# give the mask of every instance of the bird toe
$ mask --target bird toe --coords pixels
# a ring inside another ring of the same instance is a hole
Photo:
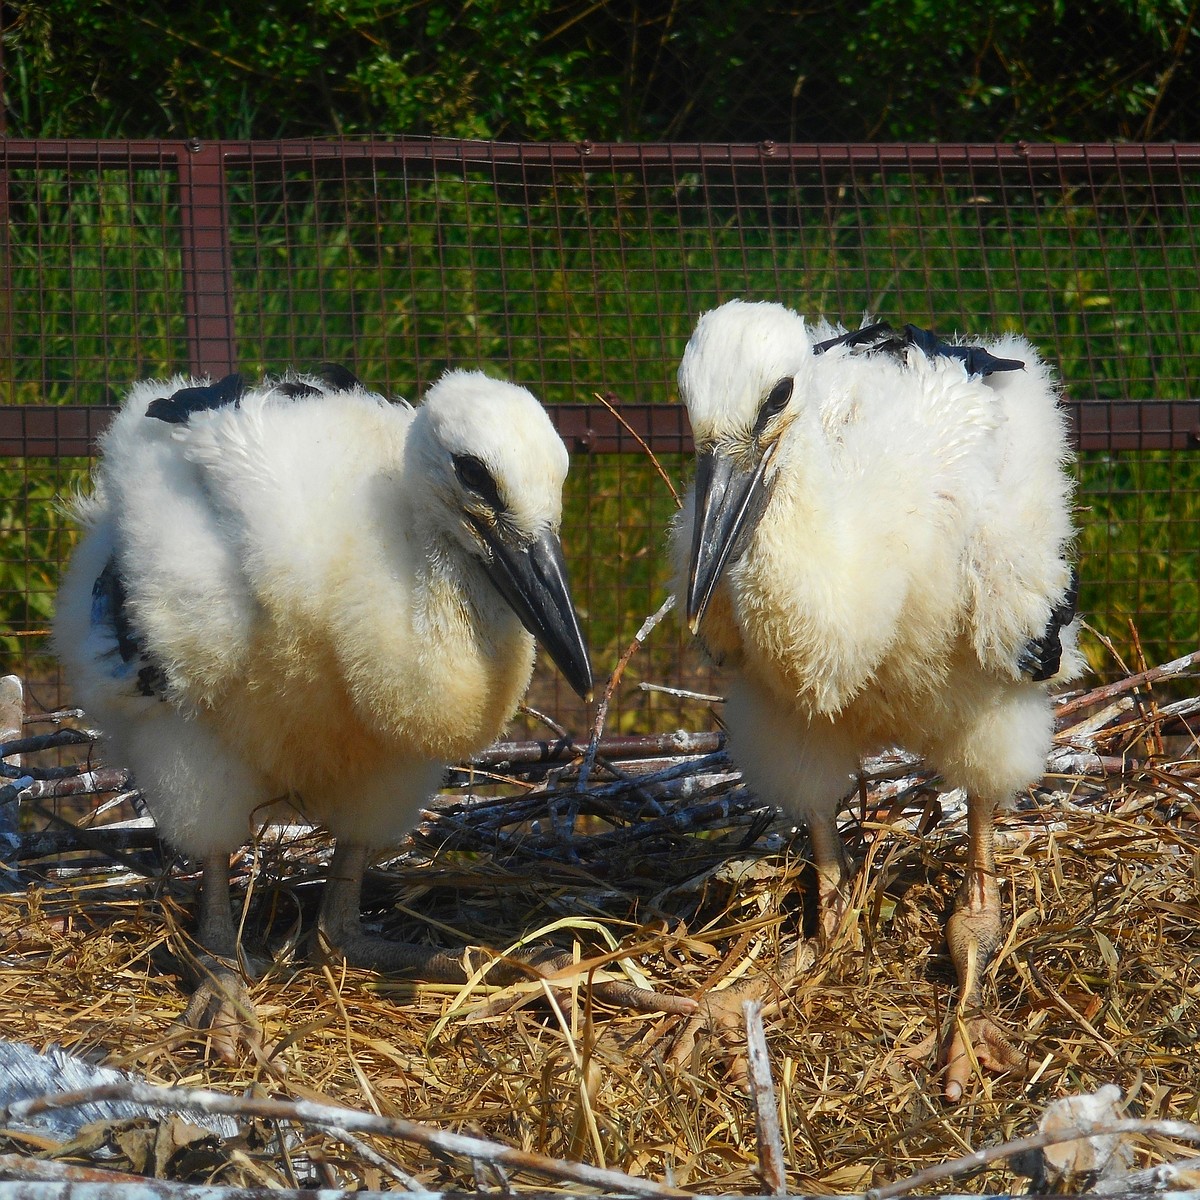
[[[973,1017],[956,1016],[940,1058],[940,1065],[945,1071],[943,1094],[948,1101],[955,1104],[960,1100],[970,1079],[985,1070],[995,1073],[1026,1069],[1027,1056],[1012,1039],[1011,1035],[986,1014],[979,1014]]]
[[[244,1060],[243,1050],[249,1050],[254,1057],[263,1059],[264,1044],[262,1028],[245,980],[239,972],[218,959],[205,955],[197,963],[202,976],[183,1013],[168,1033],[173,1042],[196,1040],[198,1035],[202,1038],[208,1054],[224,1063],[235,1064]]]
[[[678,1070],[707,1058],[709,1049],[715,1050],[731,1084],[743,1092],[748,1091],[749,1078],[744,1035],[744,1005],[747,1001],[774,998],[771,982],[766,976],[757,976],[752,979],[744,979],[720,991],[708,993],[700,999],[698,1011],[693,1014],[676,1037],[667,1059],[669,1065]]]
[[[780,1001],[788,992],[792,980],[812,966],[816,959],[816,948],[810,941],[800,941],[784,958],[778,971],[745,977],[718,991],[709,991],[699,998],[697,1009],[677,1034],[667,1057],[668,1065],[678,1070],[701,1061],[707,1046],[712,1046],[723,1064],[730,1082],[743,1091],[749,1091],[749,1076],[745,1032],[745,1005],[748,1000],[762,1002],[764,1015],[778,1011]]]
[[[614,1007],[640,1012],[690,1016],[698,1012],[699,1004],[692,998],[662,993],[618,980],[594,981],[591,985],[591,994],[596,1000]],[[557,982],[566,972],[579,973],[580,965],[571,954],[548,947],[537,949],[523,963],[549,982]]]

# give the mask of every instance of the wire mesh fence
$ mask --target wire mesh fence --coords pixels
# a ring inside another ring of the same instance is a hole
[[[674,368],[698,314],[731,296],[779,301],[856,326],[865,312],[950,333],[1020,329],[1059,365],[1079,437],[1082,608],[1121,653],[1169,658],[1200,641],[1200,392],[1199,236],[1200,146],[516,145],[402,139],[397,141],[248,143],[0,142],[3,282],[0,316],[0,519],[4,533],[0,626],[7,669],[27,675],[37,699],[58,699],[45,633],[71,529],[53,497],[84,486],[94,438],[131,379],[177,372],[257,374],[338,361],[379,391],[414,399],[448,366],[478,367],[516,379],[549,404],[574,456],[563,531],[597,672],[606,672],[669,587],[664,535],[689,464],[686,419],[674,396]],[[631,666],[611,716],[616,732],[649,731],[712,720],[703,704],[636,686],[652,682],[710,690],[714,683],[673,622],[666,621]],[[577,730],[585,718],[548,667],[540,667],[530,702]]]

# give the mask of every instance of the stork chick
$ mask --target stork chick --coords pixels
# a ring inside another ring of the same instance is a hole
[[[558,532],[568,453],[541,406],[527,390],[474,372],[450,371],[432,387],[419,408],[385,401],[338,368],[324,378],[292,377],[245,390],[238,375],[213,383],[184,378],[136,384],[103,442],[94,496],[79,507],[86,530],[59,593],[55,640],[79,701],[108,737],[114,759],[130,766],[165,839],[203,864],[199,933],[212,986],[201,986],[187,1014],[191,1023],[238,1025],[249,998],[228,963],[238,948],[230,907],[229,858],[270,802],[283,798],[335,835],[337,845],[317,920],[321,950],[357,966],[451,980],[464,978],[463,956],[369,937],[360,925],[360,890],[369,855],[405,836],[447,765],[491,743],[527,690],[538,639],[580,696],[593,685],[587,650],[571,598]],[[657,1008],[654,994],[617,991],[619,1000]],[[222,1035],[213,1044],[228,1058],[234,1047]]]
[[[968,863],[946,936],[959,981],[959,1013],[942,1053],[947,1098],[959,1099],[974,1062],[995,1069],[1016,1064],[1015,1048],[982,1009],[983,976],[1002,939],[993,850],[996,807],[1041,778],[1053,731],[1048,683],[1072,676],[1082,664],[1075,646],[1075,574],[1066,554],[1072,535],[1067,433],[1051,372],[1026,340],[1008,335],[986,346],[949,345],[912,326],[897,334],[882,324],[851,333],[822,324],[814,329],[781,304],[730,302],[702,316],[684,352],[678,378],[697,446],[696,481],[673,534],[682,614],[713,657],[732,670],[726,713],[732,748],[751,787],[808,825],[818,880],[820,927],[827,938],[841,921],[848,872],[834,819],[864,756],[896,744],[920,753],[968,797]]]

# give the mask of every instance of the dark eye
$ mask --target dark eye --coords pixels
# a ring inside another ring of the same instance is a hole
[[[794,383],[793,377],[785,377],[775,384],[761,406],[755,425],[754,433],[758,434],[762,432],[766,425],[772,418],[780,413],[787,404],[792,394]]]
[[[480,496],[493,508],[499,511],[503,507],[495,480],[481,460],[470,454],[455,455],[453,459],[456,475],[464,487]]]

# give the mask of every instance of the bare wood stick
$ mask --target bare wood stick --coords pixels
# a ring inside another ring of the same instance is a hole
[[[724,747],[725,735],[719,732],[693,732],[678,731],[668,734],[636,735],[610,735],[599,738],[596,756],[610,762],[632,761],[667,756],[711,753]],[[572,739],[565,738],[553,740],[532,740],[498,743],[471,758],[465,766],[523,776],[535,773],[534,769],[566,764],[586,753],[588,747]],[[450,768],[457,772],[464,768]]]
[[[69,745],[91,744],[95,739],[89,732],[70,728],[60,728],[50,733],[35,735],[8,740],[0,744],[0,757],[6,758],[24,753],[30,753],[46,749]]]
[[[110,1196],[115,1200],[122,1196],[129,1197],[129,1185],[154,1188],[154,1181],[143,1176],[106,1168],[85,1167],[17,1154],[0,1154],[0,1180],[59,1182],[74,1182],[105,1185],[112,1190],[107,1193],[89,1189],[88,1196],[95,1197]],[[28,1196],[40,1195],[44,1198],[53,1193],[29,1191]]]
[[[867,1190],[864,1200],[890,1200],[948,1178],[977,1171],[993,1162],[1010,1158],[1052,1145],[1098,1136],[1118,1136],[1124,1134],[1140,1134],[1200,1143],[1200,1126],[1180,1120],[1148,1120],[1129,1119],[1107,1122],[1085,1123],[1073,1128],[1047,1131],[978,1150],[948,1162],[934,1165],[899,1181]]]
[[[1061,718],[1087,706],[1109,700],[1124,693],[1150,683],[1184,676],[1200,668],[1200,649],[1160,666],[1144,670],[1064,701],[1056,706],[1056,717]]]
[[[669,489],[677,508],[682,508],[682,500],[669,476],[646,441],[622,415],[609,397],[597,392],[593,392],[594,397],[603,404],[628,433],[634,438],[645,452],[654,467]]]
[[[769,1195],[778,1196],[786,1195],[786,1174],[782,1136],[778,1116],[777,1102],[763,1026],[761,1000],[748,999],[742,1003],[746,1026],[748,1077],[751,1098],[755,1114],[759,1161],[759,1175]]]
[[[87,831],[86,838],[75,828],[33,831],[23,833],[17,855],[20,860],[31,860],[62,855],[71,851],[88,850],[107,858],[118,859],[119,852],[154,849],[161,842],[157,830],[151,826],[136,828],[102,828]]]
[[[36,780],[29,777],[31,781],[23,790],[23,800],[55,799],[70,796],[113,793],[130,790],[130,774],[126,769],[113,767],[84,771],[77,775],[51,780]]]
[[[646,692],[666,695],[708,703],[724,703],[726,699],[723,695],[703,693],[688,689],[669,686],[650,682],[643,681],[638,684],[639,689]]]
[[[514,1170],[630,1195],[673,1200],[686,1200],[690,1193],[617,1171],[555,1159],[488,1140],[445,1131],[402,1118],[385,1117],[338,1106],[309,1102],[230,1096],[208,1090],[164,1088],[132,1081],[105,1085],[16,1102],[0,1110],[0,1119],[22,1119],[44,1111],[91,1102],[120,1099],[154,1109],[190,1111],[283,1121],[324,1129],[335,1138],[341,1132],[373,1134],[412,1143],[439,1153],[492,1163]]]
[[[22,679],[15,675],[0,676],[0,744],[13,742],[21,737],[23,731],[24,709],[24,689]],[[12,766],[17,767],[21,766],[19,756],[15,756]]]
[[[585,788],[592,763],[595,759],[611,700],[621,677],[630,660],[656,626],[674,608],[675,598],[673,592],[663,602],[657,611],[645,620],[616,665],[607,683],[603,697],[598,705],[591,738],[579,772],[579,789]]]
[[[25,725],[40,724],[52,724],[59,725],[65,720],[79,720],[84,718],[84,711],[79,708],[67,708],[41,713],[26,714]]]

